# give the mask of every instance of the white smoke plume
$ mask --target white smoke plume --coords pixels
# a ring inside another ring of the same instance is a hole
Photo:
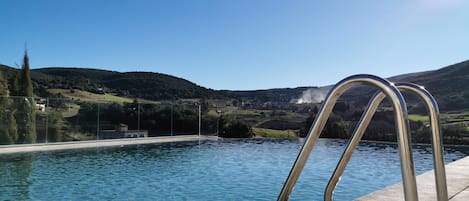
[[[323,87],[319,88],[311,88],[306,90],[302,92],[302,96],[298,99],[296,100],[296,104],[311,103],[318,103],[322,102],[325,98],[330,89],[330,87]]]

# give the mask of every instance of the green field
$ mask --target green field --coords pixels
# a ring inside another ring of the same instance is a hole
[[[254,127],[255,127],[267,121],[272,120],[278,120],[294,122],[303,122],[307,118],[307,114],[301,114],[289,111],[290,110],[266,110],[246,109],[237,109],[239,110],[234,110],[225,115],[227,116],[250,123]]]
[[[255,127],[251,130],[253,130],[253,132],[256,136],[272,138],[298,138],[297,131],[291,130],[287,130],[281,131],[283,130],[278,130],[259,128],[255,128]]]
[[[410,121],[416,121],[425,122],[429,122],[429,117],[425,115],[409,114],[408,117]]]
[[[49,89],[48,92],[55,94],[60,94],[67,98],[68,98],[79,101],[90,102],[98,103],[99,102],[112,102],[121,104],[126,103],[131,103],[135,100],[134,99],[126,97],[122,97],[111,94],[98,94],[80,90],[58,89]],[[142,99],[138,99],[139,102],[144,103],[159,103],[155,101],[146,100]]]

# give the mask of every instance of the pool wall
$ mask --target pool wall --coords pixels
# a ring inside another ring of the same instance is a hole
[[[214,136],[182,135],[177,136],[154,137],[142,138],[130,138],[109,140],[89,141],[66,142],[58,143],[44,143],[21,145],[16,145],[2,146],[0,149],[0,154],[6,154],[21,153],[41,151],[52,151],[56,150],[77,149],[84,148],[103,147],[120,146],[142,144],[162,143],[169,142],[191,141],[204,140],[216,140],[219,138]]]

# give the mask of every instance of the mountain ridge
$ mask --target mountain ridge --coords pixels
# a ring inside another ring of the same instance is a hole
[[[48,67],[44,68],[31,69],[31,75],[35,89],[35,91],[46,91],[42,89],[56,88],[63,89],[78,89],[93,92],[98,92],[102,90],[104,92],[117,94],[123,96],[128,96],[134,98],[142,98],[150,100],[171,100],[195,98],[206,98],[227,99],[231,98],[228,94],[201,86],[182,78],[166,74],[151,72],[121,72],[89,68],[65,67]],[[4,65],[0,65],[0,69],[8,79],[16,75],[18,69]],[[36,94],[40,96],[45,94]]]
[[[469,60],[464,61],[434,70],[408,74],[406,74],[390,77],[389,80],[396,82],[410,82],[421,85],[427,89],[437,100],[441,109],[446,110],[460,110],[462,109],[469,110]]]
[[[198,85],[188,80],[174,76],[155,72],[141,72],[137,71],[127,72],[122,72],[89,68],[67,67],[47,67],[31,70],[32,78],[36,89],[40,87],[70,89],[75,88],[88,91],[95,91],[101,88],[107,92],[114,93],[119,95],[152,100],[194,98],[227,99],[248,99],[255,102],[278,102],[284,104],[290,103],[295,99],[299,99],[307,89],[323,89],[331,86],[315,87],[303,86],[292,88],[281,88],[254,90],[215,90]],[[412,82],[423,86],[433,94],[439,103],[441,108],[445,110],[457,110],[469,108],[469,60],[467,60],[434,70],[397,75],[387,78],[391,81],[396,82]],[[0,69],[6,77],[11,77],[18,69],[13,68],[5,65],[0,65]],[[354,94],[359,96],[363,91],[359,91]]]

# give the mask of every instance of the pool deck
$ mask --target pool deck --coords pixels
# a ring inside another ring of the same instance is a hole
[[[20,145],[12,145],[0,146],[0,154],[6,154],[21,153],[43,151],[50,151],[72,149],[91,148],[102,147],[123,146],[127,145],[148,144],[160,143],[173,142],[190,141],[207,140],[215,140],[218,138],[216,136],[181,135],[177,136],[152,137],[142,138],[127,138],[123,139],[103,140],[81,141],[66,142],[56,143],[40,143],[36,144]]]
[[[451,163],[445,166],[446,172],[447,181],[448,195],[450,201],[469,201],[469,156]],[[390,186],[378,191],[371,193],[363,197],[356,199],[356,201],[375,201],[379,200],[388,201],[401,201],[405,200],[403,193],[402,182],[394,185]],[[422,175],[417,176],[418,196],[420,201],[429,201],[436,200],[436,193],[434,175],[434,170],[423,173]]]

